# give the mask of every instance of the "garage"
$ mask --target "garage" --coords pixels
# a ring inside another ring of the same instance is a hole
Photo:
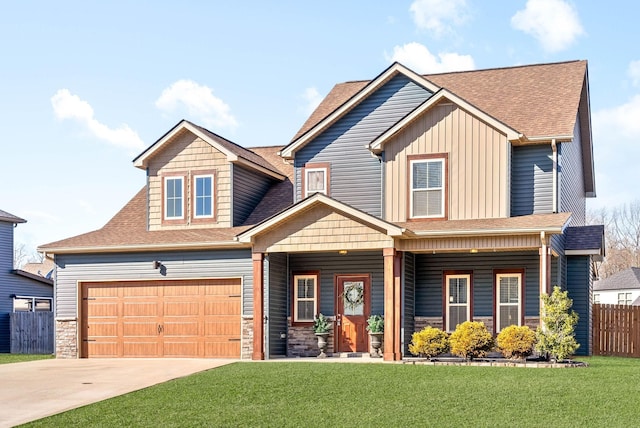
[[[226,279],[141,281],[121,282],[97,282],[81,284],[81,356],[92,358],[133,357],[144,358],[169,357],[174,358],[241,358],[241,278]]]

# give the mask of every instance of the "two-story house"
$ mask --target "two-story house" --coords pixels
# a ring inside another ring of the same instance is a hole
[[[581,354],[589,354],[591,259],[602,255],[602,228],[585,227],[585,198],[595,196],[587,65],[586,61],[567,62],[421,76],[396,62],[371,81],[346,82],[335,86],[286,147],[245,149],[187,121],[178,124],[135,159],[133,164],[147,172],[147,185],[101,230],[40,247],[56,262],[56,310],[58,356],[231,356],[256,359],[317,354],[311,323],[319,312],[333,320],[330,353],[369,351],[365,323],[369,314],[384,314],[384,359],[397,360],[406,355],[411,334],[429,324],[451,331],[464,320],[481,320],[495,333],[511,324],[537,326],[540,322],[540,296],[557,284],[568,290],[580,317],[577,333]]]

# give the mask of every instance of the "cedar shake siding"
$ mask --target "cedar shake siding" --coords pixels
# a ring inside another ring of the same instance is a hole
[[[449,189],[445,199],[449,203],[445,210],[449,220],[508,217],[508,144],[506,136],[455,105],[450,103],[440,103],[415,120],[385,144],[385,220],[393,222],[407,221],[409,213],[409,156],[432,155],[442,155],[447,157],[445,187]]]
[[[148,170],[148,200],[149,231],[159,230],[191,228],[190,224],[193,217],[193,203],[192,174],[202,171],[214,171],[214,213],[215,221],[203,223],[198,222],[198,227],[230,227],[230,216],[231,206],[230,183],[231,167],[225,156],[209,144],[188,131],[181,131],[175,138],[172,144],[166,146],[152,158]],[[184,219],[180,221],[163,222],[164,214],[164,182],[163,177],[179,175],[184,177]]]
[[[302,168],[308,163],[330,163],[330,181],[329,185],[331,197],[375,216],[382,217],[382,194],[381,161],[372,155],[366,147],[371,141],[432,95],[429,91],[409,80],[406,76],[397,75],[301,149],[295,155],[295,167],[296,201],[303,198],[302,179]]]

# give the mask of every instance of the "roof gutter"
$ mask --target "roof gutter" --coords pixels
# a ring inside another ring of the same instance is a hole
[[[212,242],[202,242],[178,244],[158,244],[136,245],[112,246],[67,247],[36,249],[40,252],[44,252],[45,256],[49,254],[66,254],[89,253],[105,253],[128,252],[163,251],[180,250],[184,249],[191,250],[218,249],[231,248],[250,248],[250,245],[241,242],[233,241],[216,241]]]
[[[448,237],[471,236],[496,235],[513,235],[538,234],[542,233],[555,234],[561,234],[563,230],[563,226],[555,226],[557,227],[542,228],[528,228],[506,229],[482,229],[460,230],[449,230],[427,231],[414,231],[413,234],[417,237]]]

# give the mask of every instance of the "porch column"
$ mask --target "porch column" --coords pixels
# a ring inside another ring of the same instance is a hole
[[[544,231],[540,233],[541,245],[539,252],[540,260],[539,278],[540,290],[540,295],[550,293],[551,271],[551,252],[548,246],[548,240]],[[542,320],[543,306],[542,299],[540,299],[539,309],[540,325],[543,329]]]
[[[253,271],[253,345],[252,360],[264,360],[264,349],[263,345],[264,337],[264,283],[263,279],[264,265],[264,253],[252,253]]]
[[[384,347],[383,356],[385,361],[395,361],[401,359],[401,310],[402,306],[401,297],[401,252],[396,252],[394,248],[383,248],[384,264]]]

